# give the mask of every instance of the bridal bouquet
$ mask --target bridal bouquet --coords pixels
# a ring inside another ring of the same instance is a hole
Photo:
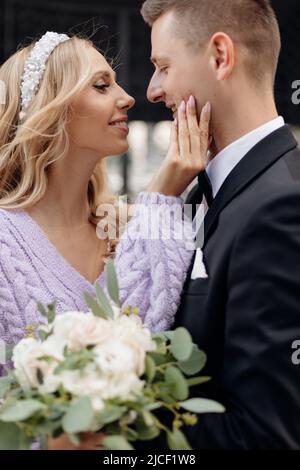
[[[219,404],[210,400],[189,397],[189,388],[207,381],[208,377],[195,376],[205,366],[206,356],[193,343],[189,333],[183,328],[152,335],[139,318],[137,309],[129,307],[122,309],[119,302],[118,286],[113,264],[109,261],[106,270],[109,299],[99,285],[96,286],[96,299],[85,293],[85,298],[90,311],[86,313],[80,312],[66,312],[61,315],[55,315],[55,302],[45,307],[39,304],[38,308],[45,318],[45,325],[27,327],[29,334],[12,349],[12,368],[0,381],[0,449],[29,449],[36,438],[45,449],[48,438],[67,433],[72,442],[79,444],[79,433],[91,431],[104,433],[103,449],[133,449],[133,442],[139,440],[151,440],[164,431],[170,450],[189,450],[190,446],[181,429],[183,425],[194,425],[197,421],[197,414],[204,412],[221,412],[225,409]],[[163,408],[172,416],[170,429],[159,420],[158,412]]]

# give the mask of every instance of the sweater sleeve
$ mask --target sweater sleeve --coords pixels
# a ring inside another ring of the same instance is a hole
[[[120,286],[120,297],[123,306],[135,306],[139,308],[139,313],[145,324],[153,331],[160,331],[169,329],[173,322],[180,300],[181,293],[195,248],[192,223],[183,213],[183,202],[181,198],[154,193],[143,192],[138,195],[134,210],[134,214],[125,229],[117,248],[115,265]]]
[[[6,233],[1,232],[0,239],[0,357],[0,377],[4,372],[4,366],[6,363],[5,344],[16,344],[24,335],[24,331],[23,320],[20,314],[20,309],[18,308],[19,294],[20,291],[17,280],[19,271],[18,270],[19,265],[16,261],[16,254],[17,250],[14,250],[13,243],[11,237]]]

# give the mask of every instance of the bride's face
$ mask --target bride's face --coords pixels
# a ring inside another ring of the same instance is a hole
[[[135,100],[130,96],[117,84],[115,73],[102,55],[95,49],[91,47],[88,50],[93,68],[93,76],[88,86],[80,94],[72,104],[72,115],[68,128],[69,134],[72,144],[78,149],[84,149],[94,152],[97,156],[102,157],[113,155],[119,155],[126,152],[128,148],[127,136],[129,131],[127,123],[127,112],[134,105]]]

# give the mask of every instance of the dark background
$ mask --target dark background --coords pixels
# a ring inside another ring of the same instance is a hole
[[[0,60],[1,64],[20,45],[26,44],[48,30],[53,30],[59,32],[79,32],[83,31],[90,35],[93,30],[93,17],[96,25],[104,25],[92,38],[111,57],[118,57],[118,75],[120,84],[126,88],[136,99],[137,104],[130,116],[132,120],[142,120],[150,122],[156,122],[165,119],[172,119],[170,113],[161,105],[153,106],[146,101],[146,92],[147,84],[152,73],[152,66],[149,60],[150,54],[150,29],[144,23],[140,15],[139,10],[143,2],[142,0],[89,0],[85,1],[63,0],[46,0],[42,1],[34,0],[0,0],[0,16],[1,20],[0,37]],[[300,105],[294,105],[291,100],[292,92],[292,83],[296,80],[300,80],[300,36],[299,32],[300,14],[300,0],[273,0],[272,3],[277,14],[281,29],[283,46],[276,82],[276,99],[280,114],[291,124],[300,125]]]

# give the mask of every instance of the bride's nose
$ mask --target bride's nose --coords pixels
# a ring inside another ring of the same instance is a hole
[[[135,99],[124,91],[123,92],[118,101],[118,107],[122,109],[128,110],[132,108],[135,104]]]

